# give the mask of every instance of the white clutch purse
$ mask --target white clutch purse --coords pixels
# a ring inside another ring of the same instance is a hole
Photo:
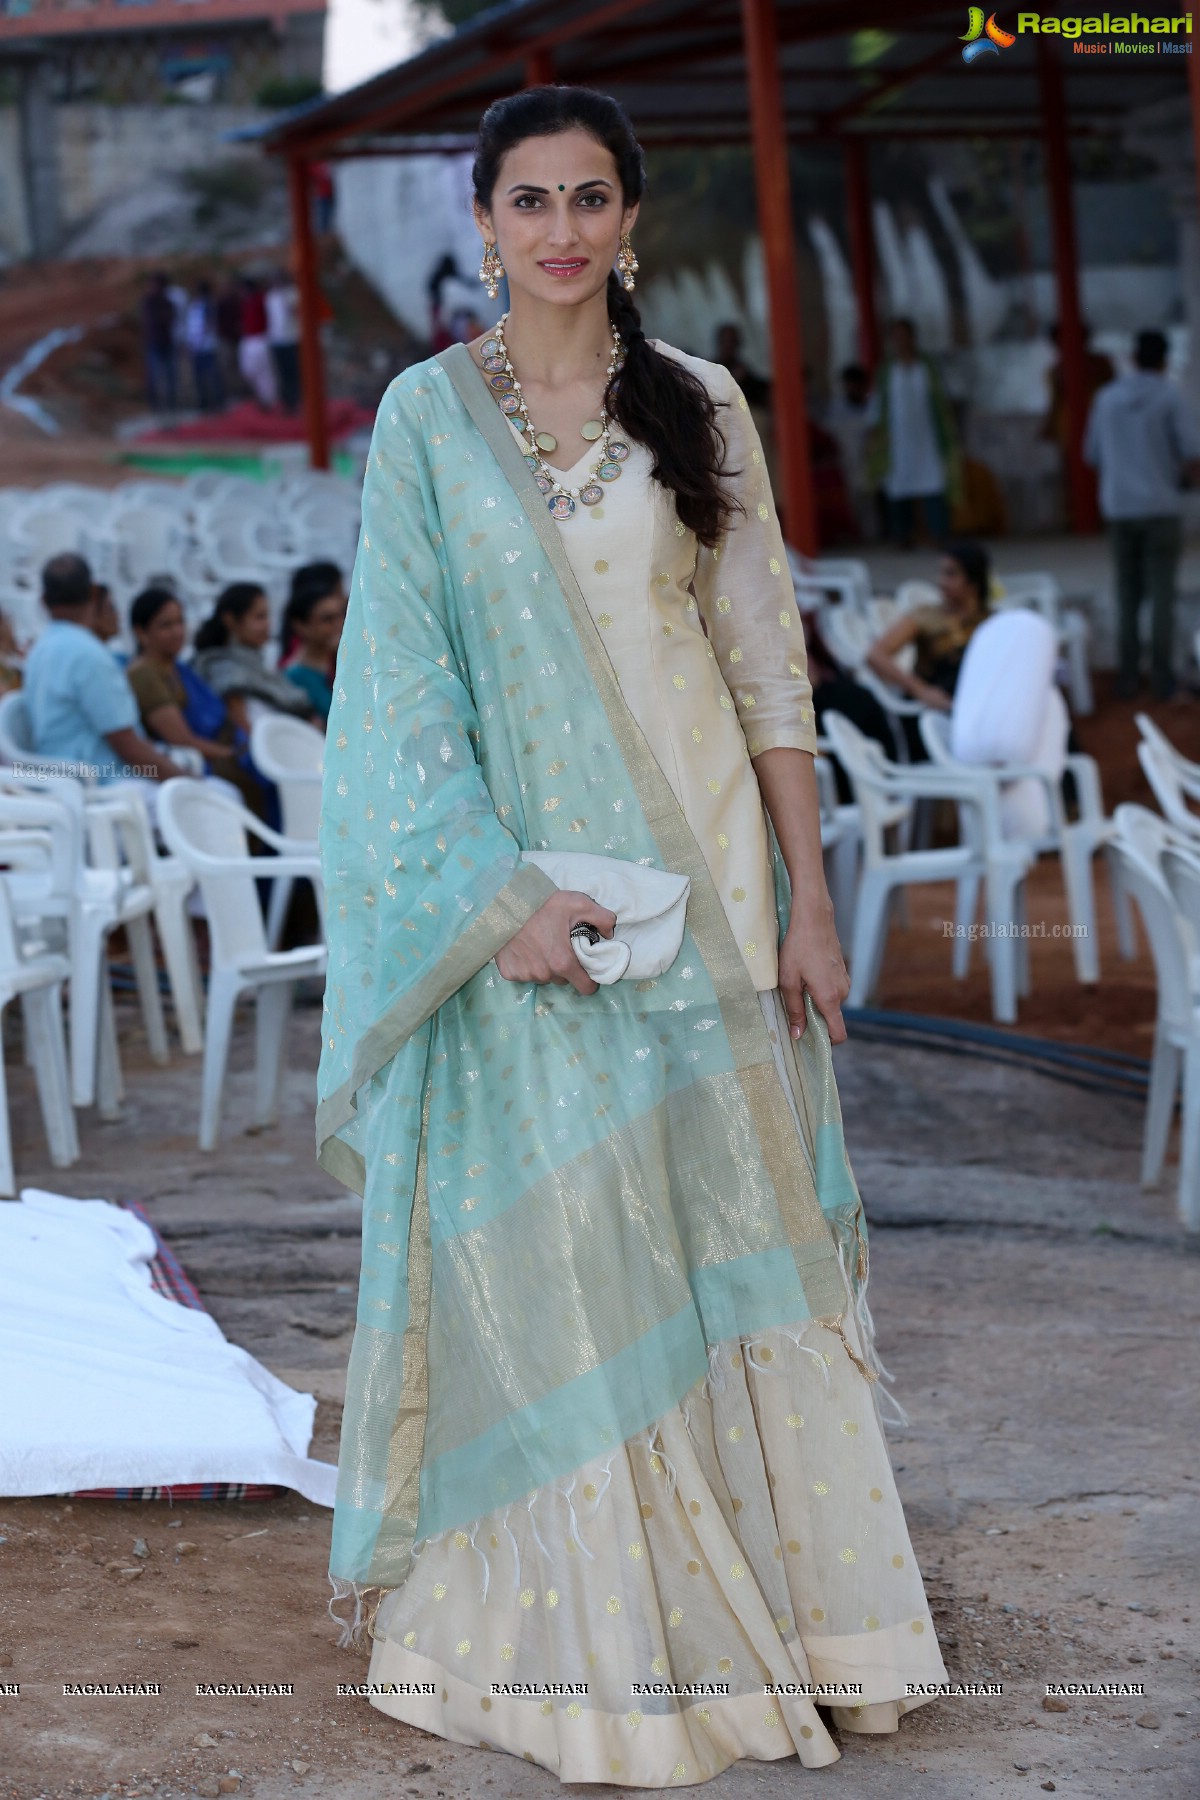
[[[598,985],[609,985],[621,979],[647,979],[666,973],[679,954],[684,934],[686,905],[690,890],[689,878],[618,859],[588,853],[554,852],[522,852],[522,859],[538,866],[558,888],[584,893],[617,916],[613,939],[592,938],[585,925],[572,931],[572,942],[579,962]]]

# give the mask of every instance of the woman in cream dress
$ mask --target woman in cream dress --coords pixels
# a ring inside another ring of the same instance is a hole
[[[598,1452],[534,1489],[446,1530],[417,1534],[406,1579],[386,1591],[371,1616],[370,1702],[385,1712],[452,1740],[508,1751],[574,1780],[656,1788],[706,1781],[741,1756],[825,1765],[839,1757],[833,1730],[887,1733],[946,1676],[884,1445],[865,1284],[865,1242],[826,1067],[827,1041],[845,1037],[839,1007],[848,987],[822,874],[812,761],[816,739],[801,629],[760,444],[744,399],[727,371],[658,344],[646,346],[706,392],[722,444],[714,472],[729,503],[711,543],[680,515],[695,512],[665,480],[663,451],[623,428],[621,468],[593,504],[596,442],[578,432],[603,401],[611,316],[627,359],[646,343],[628,293],[604,277],[636,215],[640,161],[619,108],[595,95],[553,88],[501,103],[485,118],[476,176],[480,228],[502,256],[514,299],[499,344],[535,426],[557,446],[534,459],[525,419],[497,413],[495,335],[441,361],[487,440],[539,467],[543,492],[575,492],[576,506],[553,511],[554,529],[624,703],[694,835],[762,1011],[784,1101],[785,1156],[809,1168],[826,1215],[843,1220],[837,1246],[847,1302],[834,1318],[780,1319],[710,1339],[707,1374],[623,1442],[599,1432]],[[494,971],[507,982],[579,982],[566,932],[572,913],[549,901],[497,952]],[[792,883],[790,922],[781,944],[771,825]],[[550,1317],[561,1297],[550,1288],[530,1297]],[[620,1267],[591,1271],[599,1285],[624,1278]]]

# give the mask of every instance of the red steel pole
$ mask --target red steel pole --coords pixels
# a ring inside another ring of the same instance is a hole
[[[773,417],[778,458],[780,508],[790,542],[807,555],[817,554],[818,522],[810,456],[804,374],[804,359],[784,101],[779,68],[775,0],[741,0],[759,225],[765,260],[772,352]]]
[[[1042,126],[1052,230],[1058,306],[1059,354],[1067,437],[1065,451],[1068,498],[1072,527],[1077,534],[1095,531],[1098,524],[1094,482],[1082,454],[1089,400],[1085,335],[1080,300],[1078,258],[1063,77],[1056,46],[1038,39],[1037,47]]]
[[[848,136],[843,139],[846,167],[849,233],[858,322],[859,355],[867,370],[873,373],[880,359],[879,325],[875,299],[873,226],[869,183],[868,144],[860,137]]]
[[[553,50],[547,46],[541,46],[530,51],[525,61],[525,88],[554,84],[555,79]]]
[[[309,163],[297,157],[289,160],[288,169],[293,241],[293,262],[299,296],[300,358],[306,430],[311,466],[316,469],[329,469],[330,461],[324,370],[320,333],[321,305],[315,237],[312,228]]]

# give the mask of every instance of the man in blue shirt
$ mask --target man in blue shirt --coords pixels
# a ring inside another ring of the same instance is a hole
[[[1134,370],[1103,387],[1093,402],[1085,440],[1085,457],[1099,472],[1101,510],[1111,530],[1119,620],[1119,667],[1117,697],[1132,698],[1139,688],[1139,614],[1144,597],[1151,601],[1151,685],[1155,699],[1168,699],[1174,690],[1173,644],[1177,570],[1181,552],[1183,491],[1200,480],[1200,434],[1179,390],[1166,378],[1167,340],[1159,330],[1145,330],[1136,338]]]
[[[98,597],[87,562],[78,555],[67,553],[48,561],[42,573],[42,601],[51,619],[25,661],[23,689],[35,755],[72,766],[79,777],[108,782],[139,777],[159,782],[184,773],[148,741],[139,729],[139,710],[126,676],[91,628]]]

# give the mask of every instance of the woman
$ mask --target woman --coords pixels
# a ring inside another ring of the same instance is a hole
[[[861,1208],[842,1146],[829,1055],[848,985],[822,875],[810,697],[793,596],[756,433],[729,374],[646,340],[630,296],[643,157],[620,107],[593,91],[544,87],[495,104],[483,118],[474,177],[487,283],[507,272],[513,304],[503,329],[403,373],[384,397],[368,462],[362,535],[329,721],[322,842],[331,948],[317,1114],[321,1162],[364,1195],[364,1269],[344,1422],[331,1574],[372,1621],[374,1704],[439,1735],[521,1754],[569,1779],[652,1787],[707,1779],[741,1756],[837,1760],[829,1725],[807,1694],[764,1695],[764,1684],[842,1683],[833,1719],[850,1730],[894,1730],[910,1683],[944,1674],[873,1402]],[[520,854],[524,848],[600,855],[689,877],[684,947],[663,975],[596,988],[573,953],[572,932],[611,937],[615,920],[579,886],[560,890]],[[764,803],[780,850],[781,944]]]
[[[252,704],[311,720],[315,714],[310,698],[280,671],[266,668],[261,655],[271,636],[270,606],[266,593],[254,582],[234,582],[219,595],[213,614],[196,632],[193,666],[198,676],[223,699],[235,728],[249,734]]]
[[[137,645],[137,654],[125,671],[139,706],[143,726],[150,739],[199,751],[211,773],[231,782],[244,802],[261,817],[264,810],[264,787],[248,762],[246,734],[236,729],[222,700],[181,657],[186,642],[186,624],[181,603],[168,587],[149,587],[136,596],[130,608],[130,627]]]
[[[284,647],[283,672],[306,696],[321,726],[326,722],[333,697],[332,676],[348,604],[340,570],[331,562],[314,562],[297,569],[292,579],[290,597],[283,617],[282,636]]]
[[[868,666],[883,680],[927,708],[949,711],[965,649],[976,629],[990,613],[990,572],[987,552],[979,544],[964,542],[949,546],[941,558],[938,583],[943,603],[906,610],[873,644],[867,656]],[[904,668],[896,658],[909,643],[917,649],[911,670]]]

